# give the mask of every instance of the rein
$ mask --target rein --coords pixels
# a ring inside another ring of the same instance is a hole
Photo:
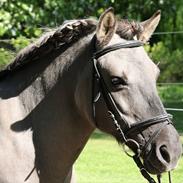
[[[108,111],[109,116],[112,120],[115,127],[117,131],[120,136],[122,143],[123,141],[124,149],[125,153],[133,159],[140,171],[143,177],[150,183],[155,183],[157,182],[153,179],[145,168],[140,158],[140,157],[145,150],[150,146],[152,142],[159,134],[163,128],[167,125],[172,124],[171,120],[172,116],[172,115],[166,113],[146,120],[144,121],[137,122],[133,124],[129,124],[121,114],[120,110],[119,110],[113,97],[107,86],[99,66],[98,65],[97,59],[106,54],[112,51],[113,51],[124,48],[133,48],[143,46],[143,43],[139,41],[134,40],[130,41],[127,41],[123,43],[118,43],[104,48],[94,53],[92,58],[93,66],[93,114],[95,119],[95,105],[99,98],[100,98],[100,94],[95,99],[94,93],[95,87],[95,83],[99,86],[100,92],[102,95],[106,104]],[[132,139],[127,137],[127,136],[133,132],[140,131],[144,131],[141,129],[146,129],[151,126],[156,124],[160,124],[161,123],[162,124],[159,129],[155,131],[142,148],[141,149],[140,144],[136,141]],[[128,153],[125,149],[125,145],[129,147],[134,153],[134,155],[133,156]],[[157,175],[158,183],[161,183],[161,175]],[[121,128],[120,124],[122,124],[125,123],[126,128],[124,129]],[[169,171],[169,183],[171,183],[171,175]]]

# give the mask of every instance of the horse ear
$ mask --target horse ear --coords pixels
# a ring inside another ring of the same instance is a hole
[[[116,28],[116,19],[114,15],[114,11],[113,8],[110,8],[108,9],[100,16],[98,25],[96,31],[96,42],[97,40],[96,44],[97,44],[96,46],[102,47],[108,44],[112,37],[115,32]]]
[[[143,31],[141,32],[137,35],[137,39],[143,42],[147,42],[150,38],[153,33],[158,25],[161,17],[161,11],[159,10],[155,13],[154,13],[152,17],[145,21],[140,23],[140,24],[143,28]]]

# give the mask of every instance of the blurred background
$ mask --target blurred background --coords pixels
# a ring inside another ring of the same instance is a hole
[[[55,28],[62,24],[65,20],[85,18],[98,18],[102,12],[110,6],[114,7],[117,17],[132,20],[143,21],[152,16],[153,13],[160,9],[162,13],[161,21],[155,33],[150,40],[150,44],[144,47],[155,63],[159,63],[161,74],[158,83],[158,89],[162,100],[169,113],[173,113],[175,125],[180,134],[183,135],[183,1],[179,0],[124,0],[74,0],[14,0],[0,0],[0,69],[12,61],[18,51],[32,42],[44,32],[48,28]],[[121,152],[112,139],[96,130],[76,164],[76,169],[78,176],[79,183],[113,183],[122,182],[131,183],[129,182],[138,183],[144,181],[134,166],[132,161],[125,156],[121,156]],[[183,183],[183,161],[181,158],[181,165],[176,171],[173,183]]]
[[[183,81],[183,67],[180,67],[183,62],[183,52],[182,48],[183,38],[183,1],[177,0],[127,0],[123,1],[119,0],[74,0],[76,1],[66,0],[0,0],[0,46],[3,48],[8,48],[12,51],[17,51],[29,43],[34,38],[39,37],[45,28],[59,26],[65,20],[94,17],[98,17],[104,10],[110,6],[114,7],[115,13],[118,17],[138,20],[139,21],[143,21],[150,17],[153,13],[159,9],[162,11],[162,16],[161,21],[156,31],[158,33],[151,37],[150,45],[152,45],[146,49],[155,62],[160,62],[161,73],[160,82],[179,82]],[[1,63],[5,62],[6,63],[10,56],[10,55],[3,51],[5,50],[1,48],[0,53]],[[9,55],[8,58],[5,55]]]

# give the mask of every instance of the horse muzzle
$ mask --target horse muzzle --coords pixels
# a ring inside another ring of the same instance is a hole
[[[143,157],[144,163],[144,165],[147,171],[152,174],[159,174],[173,170],[177,166],[178,162],[179,159],[182,153],[182,147],[179,136],[174,127],[171,125],[167,125],[161,132],[159,135],[159,138],[155,139],[155,141],[151,144],[151,148],[149,152]],[[175,134],[172,136],[171,135],[171,134]],[[177,134],[178,135],[175,135],[176,132]],[[169,139],[171,140],[166,140]]]

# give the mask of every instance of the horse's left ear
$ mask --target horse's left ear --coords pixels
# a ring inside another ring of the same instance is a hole
[[[102,47],[108,44],[115,32],[116,28],[116,19],[114,15],[114,11],[113,8],[110,8],[108,9],[100,16],[99,21],[96,32],[96,41],[97,41],[96,43],[98,47]]]
[[[137,35],[137,39],[143,42],[147,42],[150,38],[153,33],[158,25],[161,17],[161,11],[159,10],[155,13],[154,13],[152,17],[145,21],[140,23],[140,24],[143,28],[143,31],[138,34]]]

